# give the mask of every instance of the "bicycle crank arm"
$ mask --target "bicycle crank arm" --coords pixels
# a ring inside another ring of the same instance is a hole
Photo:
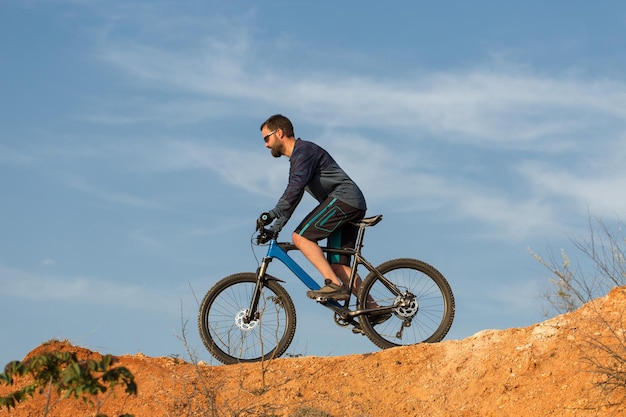
[[[337,324],[343,327],[350,325],[355,326],[359,326],[358,322],[354,320],[354,317],[351,313],[346,307],[341,305],[335,300],[331,300],[318,298],[316,301],[325,307],[335,312],[335,320]]]

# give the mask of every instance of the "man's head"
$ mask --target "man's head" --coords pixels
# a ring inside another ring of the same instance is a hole
[[[293,149],[293,142],[295,139],[293,126],[290,120],[287,117],[277,114],[270,117],[262,124],[260,128],[265,142],[265,146],[270,149],[273,156],[277,158],[283,155],[290,156]]]

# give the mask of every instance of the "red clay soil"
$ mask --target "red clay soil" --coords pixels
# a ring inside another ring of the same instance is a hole
[[[372,417],[403,416],[622,416],[626,411],[626,336],[624,316],[626,309],[626,286],[571,312],[529,327],[503,330],[486,330],[463,340],[455,340],[390,349],[371,354],[336,357],[304,357],[279,359],[264,363],[224,366],[194,364],[170,357],[151,358],[141,354],[119,356],[117,365],[125,366],[135,375],[139,395],[129,397],[120,390],[104,402],[101,412],[111,417],[129,413],[136,417],[181,416]],[[94,416],[94,407],[72,399],[57,401],[49,413],[50,417]],[[0,416],[43,416],[45,395],[36,395],[11,410],[0,410]],[[49,351],[72,351],[82,358],[99,358],[101,354],[64,342],[48,342],[29,353],[27,357]],[[0,395],[5,395],[16,387],[0,386]],[[612,377],[618,377],[617,384],[611,385]],[[28,383],[23,379],[18,386]]]

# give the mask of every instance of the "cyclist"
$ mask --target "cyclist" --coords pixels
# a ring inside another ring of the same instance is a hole
[[[355,247],[358,228],[350,223],[364,218],[367,206],[364,196],[356,184],[335,161],[327,151],[312,142],[295,138],[293,125],[287,117],[277,114],[268,118],[260,127],[266,146],[277,159],[283,155],[289,158],[290,166],[288,184],[284,192],[273,209],[261,215],[258,221],[265,226],[272,223],[269,228],[272,233],[279,233],[289,219],[306,191],[318,201],[319,205],[308,214],[296,228],[292,235],[293,243],[317,269],[325,279],[325,286],[315,291],[307,291],[307,297],[314,299],[319,297],[336,300],[344,300],[350,297],[348,289],[350,272],[350,256],[333,254],[325,257],[317,242],[326,238],[329,247],[340,248]],[[359,278],[354,289],[355,293],[361,283]]]

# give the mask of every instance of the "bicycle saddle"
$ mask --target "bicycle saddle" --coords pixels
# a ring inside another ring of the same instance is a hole
[[[364,218],[359,221],[354,223],[355,225],[360,226],[360,225],[367,226],[373,226],[377,224],[382,220],[383,216],[384,215],[381,214],[371,217]]]

